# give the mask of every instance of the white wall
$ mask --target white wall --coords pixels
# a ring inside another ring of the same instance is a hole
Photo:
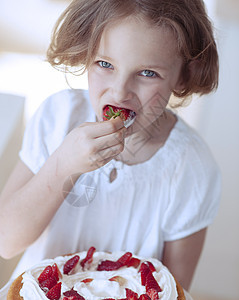
[[[15,51],[27,53],[44,53],[49,43],[52,29],[55,21],[66,6],[70,1],[44,0],[0,0],[0,51]]]

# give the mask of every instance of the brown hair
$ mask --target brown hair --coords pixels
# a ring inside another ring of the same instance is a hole
[[[131,15],[141,16],[153,24],[158,26],[167,25],[173,30],[177,39],[178,50],[184,61],[181,74],[184,85],[183,91],[173,91],[174,95],[178,97],[184,98],[195,93],[206,94],[217,88],[218,84],[218,56],[216,44],[214,39],[212,25],[206,13],[204,4],[202,0],[97,0],[73,0],[60,17],[57,22],[52,36],[52,40],[47,53],[47,58],[52,66],[60,68],[63,66],[65,71],[69,70],[69,67],[82,67],[84,71],[90,66],[96,54],[103,31],[108,24]]]

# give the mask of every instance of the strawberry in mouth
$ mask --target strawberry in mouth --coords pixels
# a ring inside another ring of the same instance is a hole
[[[119,116],[124,122],[124,126],[127,128],[132,125],[135,119],[136,115],[137,114],[133,111],[129,109],[116,107],[114,106],[106,105],[103,110],[103,119],[104,121],[109,120],[112,118],[115,118]]]

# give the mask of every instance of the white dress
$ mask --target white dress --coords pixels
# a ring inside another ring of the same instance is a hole
[[[130,251],[141,256],[150,257],[155,257],[161,260],[164,242],[180,239],[196,232],[206,227],[212,223],[218,209],[220,194],[220,174],[208,148],[203,141],[191,128],[179,118],[163,147],[148,161],[132,166],[113,160],[103,167],[80,177],[71,192],[62,204],[49,225],[38,239],[27,249],[13,275],[15,277],[28,268],[45,258],[50,258],[63,254],[86,250],[91,246],[95,246],[97,250],[115,251],[114,250]],[[47,159],[61,143],[68,132],[83,122],[90,122],[95,121],[95,115],[90,103],[87,91],[79,90],[64,90],[48,98],[40,107],[28,125],[24,137],[20,158],[33,172],[37,173]],[[113,168],[117,168],[117,178],[110,184],[109,175]]]

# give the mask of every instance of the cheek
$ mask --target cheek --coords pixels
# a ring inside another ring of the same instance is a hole
[[[157,117],[161,115],[165,109],[168,103],[169,99],[171,93],[169,92],[166,93],[165,91],[164,93],[158,89],[156,90],[150,94],[148,94],[144,100],[143,104],[142,109],[144,113],[145,114],[150,112],[151,113]]]
[[[99,100],[100,90],[101,86],[99,80],[98,80],[93,72],[88,72],[88,90],[91,104],[98,118],[100,118],[101,114],[99,110],[99,105],[100,101]]]

